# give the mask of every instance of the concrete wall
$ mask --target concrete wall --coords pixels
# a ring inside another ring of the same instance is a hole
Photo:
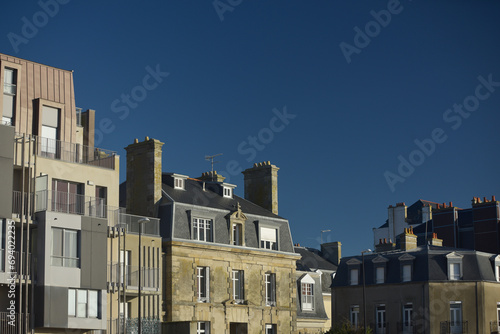
[[[259,251],[247,249],[238,249],[207,244],[198,244],[187,242],[172,241],[165,243],[166,263],[164,268],[165,286],[166,322],[211,321],[212,333],[229,334],[229,326],[231,322],[248,324],[248,334],[263,333],[266,324],[277,324],[278,333],[296,333],[296,302],[295,263],[299,256],[291,254],[269,254]],[[210,266],[210,303],[197,303],[196,290],[196,270],[198,266]],[[231,273],[233,269],[245,271],[245,305],[232,304],[232,293]],[[265,276],[267,272],[275,273],[277,284],[276,290],[277,307],[270,307],[265,305]]]
[[[0,182],[1,186],[0,195],[0,218],[12,218],[12,201],[13,179],[13,162],[14,152],[13,148],[14,136],[14,128],[9,126],[0,125],[0,147]]]

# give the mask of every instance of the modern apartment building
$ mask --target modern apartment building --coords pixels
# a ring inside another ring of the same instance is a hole
[[[500,327],[500,256],[490,253],[431,245],[417,246],[417,236],[408,228],[400,237],[401,249],[343,258],[333,284],[332,294],[334,302],[333,317],[337,323],[347,319],[356,327],[362,327],[366,317],[366,325],[372,328],[374,333],[422,333],[435,334],[458,333],[497,333]],[[437,238],[436,244],[442,242]]]
[[[257,164],[243,172],[245,176],[245,199],[234,194],[235,185],[224,182],[224,178],[215,172],[207,172],[196,178],[174,173],[162,173],[161,160],[161,142],[147,138],[142,142],[136,141],[127,147],[127,181],[122,187],[122,195],[131,214],[157,214],[161,221],[161,231],[164,255],[164,312],[163,319],[165,333],[222,334],[297,333],[296,322],[297,312],[296,261],[300,258],[294,250],[288,221],[277,214],[277,167],[268,162]]]
[[[137,242],[137,222],[142,218],[125,214],[125,210],[119,208],[119,158],[114,152],[94,147],[95,112],[91,109],[84,112],[75,107],[73,72],[6,55],[0,54],[0,80],[3,84],[3,92],[0,96],[2,123],[0,127],[0,176],[2,200],[0,206],[0,333],[65,333],[69,330],[75,333],[106,331],[113,315],[118,318],[120,301],[114,289],[122,289],[121,299],[129,301],[134,299],[133,284],[127,284],[134,270],[121,265],[122,275],[118,275],[118,283],[112,280],[109,272],[115,259],[119,264],[120,249],[126,251]],[[151,224],[157,227],[148,234],[158,236],[158,219],[151,219]],[[115,240],[119,234],[123,243],[119,248]],[[151,267],[162,268],[159,261]],[[132,242],[123,236],[130,235]],[[136,255],[129,255],[132,260]]]

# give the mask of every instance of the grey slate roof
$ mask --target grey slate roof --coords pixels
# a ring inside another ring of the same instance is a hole
[[[316,269],[332,271],[336,271],[338,267],[329,261],[322,257],[321,251],[312,248],[302,247],[294,247],[296,253],[301,254],[301,259],[297,261],[297,270],[306,271]]]
[[[413,267],[412,282],[448,281],[447,260],[446,255],[455,252],[463,256],[462,260],[463,270],[463,277],[462,281],[496,281],[491,260],[495,255],[471,250],[432,246],[422,246],[410,251],[398,251],[377,253],[365,255],[366,285],[375,284],[375,264],[371,261],[379,255],[387,259],[386,266],[386,279],[385,283],[401,283],[401,262],[398,258],[406,253],[416,258],[412,261]],[[349,266],[347,262],[353,259],[362,260],[362,256],[353,256],[342,259],[333,283],[333,287],[340,286],[349,286]]]

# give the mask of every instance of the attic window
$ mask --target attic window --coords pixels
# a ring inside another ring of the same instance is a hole
[[[446,255],[448,264],[448,279],[451,280],[461,280],[463,277],[463,270],[462,261],[463,255],[458,254],[455,252],[453,252]]]
[[[223,196],[227,198],[232,198],[232,189],[228,187],[223,187]]]
[[[175,178],[174,181],[174,188],[177,189],[183,189],[184,191],[185,187],[185,180],[180,178]]]

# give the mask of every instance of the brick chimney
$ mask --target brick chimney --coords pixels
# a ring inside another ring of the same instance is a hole
[[[408,251],[416,248],[417,246],[417,237],[413,232],[413,228],[410,226],[409,228],[405,228],[403,233],[400,236],[400,244],[401,250],[406,251]]]
[[[442,247],[443,245],[443,239],[438,239],[437,234],[438,233],[433,233],[432,235],[432,239],[430,239],[430,243],[429,244],[433,246],[437,246]]]
[[[217,171],[208,171],[210,172],[206,172],[202,173],[202,176],[198,178],[199,180],[207,182],[223,182],[225,179],[226,178],[221,175],[217,174]]]
[[[323,257],[334,264],[338,266],[340,262],[341,256],[341,242],[336,242],[325,243],[321,244],[321,251],[323,255]]]
[[[255,163],[253,167],[242,172],[244,175],[244,198],[272,212],[277,215],[278,213],[278,188],[277,181],[278,183],[277,174],[279,168],[267,161],[268,162]]]
[[[157,140],[146,137],[144,142],[140,142],[136,138],[134,143],[126,147],[127,155],[126,204],[127,213],[137,215],[153,217],[157,217],[157,206],[162,197],[161,186],[162,188],[162,146],[165,144]]]
[[[380,252],[385,252],[394,250],[396,246],[396,244],[391,241],[392,240],[385,238],[379,240],[379,244],[375,245],[375,252],[379,253]]]

